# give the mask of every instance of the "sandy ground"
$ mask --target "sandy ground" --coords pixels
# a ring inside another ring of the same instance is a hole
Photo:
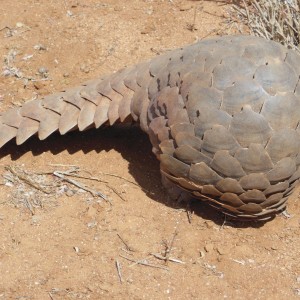
[[[0,299],[207,299],[300,299],[300,268],[299,259],[300,237],[300,213],[299,188],[289,199],[288,211],[291,217],[279,216],[274,220],[260,226],[256,224],[230,223],[223,215],[202,203],[194,203],[191,208],[192,214],[189,219],[184,207],[178,207],[169,200],[161,185],[158,163],[152,154],[148,138],[136,128],[113,128],[81,133],[74,132],[62,137],[54,135],[42,143],[35,138],[18,148],[13,142],[1,149],[0,172],[1,176],[0,199]],[[3,110],[40,95],[47,94],[111,72],[123,67],[216,33],[224,27],[227,6],[217,1],[204,1],[131,0],[125,2],[121,0],[22,0],[2,0],[0,8],[0,58],[4,73],[18,76],[0,76],[0,105]],[[79,174],[85,177],[96,177],[107,183],[79,178],[72,178],[108,196],[113,204],[64,182],[51,175],[37,175],[37,173],[50,173],[56,170],[65,171],[70,169],[70,164],[80,168]],[[47,180],[49,195],[25,183],[21,178],[27,178],[39,186]],[[166,263],[152,255],[166,255],[170,258]],[[12,176],[6,166],[12,166],[20,177]],[[198,7],[193,31],[188,29],[194,24],[194,5]]]

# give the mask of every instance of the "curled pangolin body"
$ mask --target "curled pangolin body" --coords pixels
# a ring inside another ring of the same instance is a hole
[[[62,134],[74,129],[84,130],[88,128],[114,124],[116,122],[138,122],[143,130],[148,133],[153,147],[153,151],[161,163],[161,171],[165,179],[193,197],[208,200],[210,204],[235,217],[246,219],[268,219],[285,208],[287,199],[300,178],[300,127],[300,55],[276,43],[259,38],[247,36],[228,36],[207,40],[173,51],[132,67],[126,68],[104,78],[88,82],[81,86],[26,103],[20,108],[15,108],[3,114],[0,118],[0,147],[14,137],[19,145],[36,133],[42,140],[57,130]]]

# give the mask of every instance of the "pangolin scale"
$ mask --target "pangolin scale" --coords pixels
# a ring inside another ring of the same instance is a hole
[[[93,127],[105,126],[125,122],[136,122],[149,136],[153,147],[153,151],[159,160],[163,182],[172,196],[176,198],[196,198],[204,200],[227,214],[240,219],[251,220],[267,220],[285,209],[287,199],[300,179],[300,81],[300,55],[274,42],[251,36],[226,36],[205,40],[167,53],[135,66],[126,68],[105,77],[87,82],[80,86],[25,103],[22,107],[9,110],[0,116],[0,148],[11,139],[16,138],[16,143],[21,144],[36,133],[42,141],[55,131],[64,134],[77,128],[81,131]]]

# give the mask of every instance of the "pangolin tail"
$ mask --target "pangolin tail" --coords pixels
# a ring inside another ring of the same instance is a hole
[[[146,109],[148,102],[147,91],[139,85],[136,78],[144,67],[142,63],[134,67],[124,69],[104,78],[90,81],[80,86],[66,90],[62,92],[50,95],[43,98],[26,102],[23,106],[17,108],[13,108],[5,112],[0,115],[0,147],[15,137],[18,145],[24,143],[27,139],[36,134],[41,141],[46,138],[55,131],[59,131],[62,135],[72,130],[77,129],[82,131],[92,127],[98,128],[103,125],[112,125],[117,122],[135,121],[141,123],[142,129],[145,129],[145,118],[141,118],[141,113]]]

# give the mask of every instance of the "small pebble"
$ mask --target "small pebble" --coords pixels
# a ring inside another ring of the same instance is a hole
[[[212,244],[208,244],[204,246],[204,250],[208,253],[208,252],[212,252],[214,249],[214,245]]]
[[[75,194],[73,190],[68,189],[66,192],[66,195],[69,197],[71,197]]]
[[[45,67],[41,67],[38,69],[38,73],[44,77],[45,78],[49,77],[48,76],[48,69]]]
[[[38,90],[45,88],[44,87],[44,83],[40,81],[37,81],[33,83],[34,87]]]
[[[40,44],[38,44],[33,47],[35,50],[39,50],[39,51],[43,50],[47,50],[47,49],[44,45]]]
[[[97,222],[95,221],[91,221],[93,222],[89,222],[87,225],[88,228],[94,228],[97,224]]]
[[[16,28],[20,28],[24,27],[24,24],[20,22],[17,22],[16,24]]]
[[[32,215],[32,224],[36,224],[40,222],[41,220],[41,216],[34,215],[33,217]]]
[[[80,70],[85,73],[89,73],[90,71],[90,69],[87,65],[83,64],[80,66]]]
[[[73,12],[69,10],[67,12],[67,16],[72,17],[73,16]]]
[[[26,61],[32,58],[34,56],[31,54],[29,55],[25,55],[22,59],[22,60]]]
[[[2,73],[3,76],[7,77],[11,75],[11,72],[8,70],[4,70]]]
[[[144,12],[148,15],[152,15],[153,14],[153,10],[151,7],[150,9],[148,9]]]

